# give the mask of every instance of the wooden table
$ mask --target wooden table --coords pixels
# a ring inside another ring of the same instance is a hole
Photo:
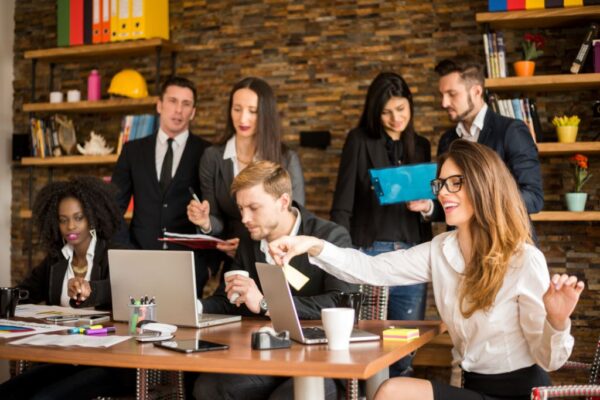
[[[329,351],[326,345],[303,345],[294,342],[290,349],[256,351],[251,349],[251,333],[270,323],[260,320],[244,320],[235,323],[200,329],[179,328],[175,339],[191,339],[196,338],[228,344],[229,350],[189,354],[183,354],[155,347],[150,343],[141,344],[132,339],[106,349],[43,347],[7,345],[7,341],[0,341],[0,359],[18,360],[145,369],[286,376],[294,378],[295,399],[315,399],[324,398],[323,387],[323,378],[367,379],[367,397],[372,398],[380,383],[388,377],[388,366],[425,344],[447,329],[441,321],[359,321],[359,328],[379,334],[389,326],[416,327],[420,328],[420,338],[406,342],[377,341],[351,344],[349,350]],[[117,334],[127,335],[127,324],[115,323]]]

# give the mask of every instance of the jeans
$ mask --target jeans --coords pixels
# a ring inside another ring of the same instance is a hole
[[[423,320],[425,315],[427,292],[427,283],[402,286],[394,286],[389,288],[388,311],[387,320]],[[369,247],[359,249],[364,253],[373,256],[384,253],[402,249],[407,249],[415,245],[413,243],[399,242],[388,242],[376,241]],[[390,377],[403,376],[410,376],[412,369],[411,364],[414,357],[414,353],[410,354],[390,366],[389,371]]]

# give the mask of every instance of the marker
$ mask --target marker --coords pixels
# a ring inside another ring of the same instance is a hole
[[[200,203],[201,203],[200,199],[198,197],[195,193],[192,187],[190,186],[189,185],[188,189],[190,193],[192,196],[192,198]]]
[[[85,332],[86,335],[91,335],[104,334],[113,333],[117,330],[116,329],[115,327],[105,327],[107,328],[95,329],[86,329]]]
[[[131,296],[129,296],[130,302],[133,306],[135,302],[135,301],[133,297]]]

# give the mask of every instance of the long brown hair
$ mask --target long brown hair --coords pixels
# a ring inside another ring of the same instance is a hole
[[[235,133],[235,128],[231,116],[231,110],[233,102],[233,96],[236,91],[245,88],[251,90],[256,93],[258,100],[256,130],[256,149],[258,157],[262,160],[268,160],[282,165],[283,157],[287,152],[287,148],[281,141],[281,125],[274,92],[270,85],[265,81],[259,78],[253,77],[247,77],[235,84],[230,93],[229,102],[227,112],[227,119],[226,128],[224,133],[217,142],[219,144],[225,144]]]
[[[531,243],[530,224],[525,206],[518,190],[516,182],[504,163],[494,151],[483,145],[462,140],[456,140],[450,147],[449,151],[438,160],[438,176],[442,165],[447,159],[451,159],[462,171],[464,178],[464,185],[462,190],[466,190],[474,210],[474,214],[469,226],[472,242],[472,252],[470,260],[465,266],[464,276],[459,289],[460,309],[464,317],[468,318],[478,310],[487,311],[493,304],[496,296],[502,286],[511,258],[517,254],[525,243]]]

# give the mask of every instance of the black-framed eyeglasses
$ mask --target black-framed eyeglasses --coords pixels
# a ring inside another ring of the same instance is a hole
[[[434,195],[437,196],[444,185],[449,193],[455,193],[460,191],[464,182],[464,176],[460,175],[453,175],[443,179],[435,179],[431,181],[431,188]]]

